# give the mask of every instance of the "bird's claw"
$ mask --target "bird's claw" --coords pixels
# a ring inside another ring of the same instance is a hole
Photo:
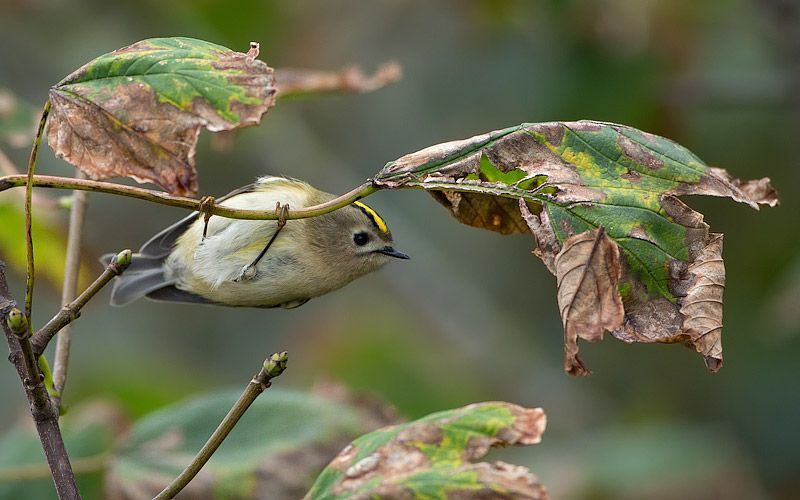
[[[236,282],[247,281],[251,280],[256,276],[257,272],[256,266],[252,264],[243,267],[241,271],[237,277],[232,281]]]

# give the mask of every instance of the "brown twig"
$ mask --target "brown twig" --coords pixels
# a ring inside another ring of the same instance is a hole
[[[49,99],[44,106],[40,120],[38,130],[33,145],[29,159],[26,181],[25,216],[26,260],[27,261],[26,274],[25,314],[29,325],[31,324],[33,292],[34,284],[34,252],[32,234],[32,202],[33,180],[36,161],[40,144],[51,105]]]
[[[41,354],[55,335],[63,328],[68,325],[80,316],[80,311],[90,299],[115,277],[119,275],[130,265],[132,253],[130,250],[123,250],[113,258],[101,275],[73,301],[66,305],[32,337],[31,341],[36,357]]]
[[[285,371],[287,360],[287,352],[273,354],[265,360],[261,369],[252,379],[242,394],[205,444],[192,461],[182,472],[178,477],[156,496],[153,500],[163,500],[173,498],[195,477],[222,443],[245,412],[258,396],[271,385],[271,380]]]
[[[173,195],[158,191],[106,182],[51,176],[36,175],[33,179],[33,186],[40,187],[55,188],[107,193],[135,198],[165,205],[198,211],[204,209],[203,200]],[[346,206],[379,190],[370,180],[354,189],[333,199],[315,206],[295,209],[287,216],[287,220],[293,220],[320,216]],[[280,217],[272,210],[259,210],[237,209],[215,204],[207,209],[214,215],[229,218],[248,220],[276,220]],[[21,176],[0,176],[0,191],[26,185],[27,177]]]
[[[80,265],[81,243],[85,218],[87,193],[83,191],[73,191],[65,260],[64,279],[62,286],[62,304],[69,304],[76,298]],[[70,326],[66,325],[59,330],[54,358],[53,377],[54,403],[59,407],[66,382],[66,377],[70,351],[71,337]],[[75,177],[81,179],[86,178],[82,172],[78,172]]]
[[[9,360],[14,364],[28,400],[31,414],[53,478],[58,497],[62,499],[79,499],[80,495],[75,482],[74,476],[58,423],[58,411],[49,398],[29,339],[30,335],[26,316],[14,307],[14,301],[10,298],[4,270],[5,264],[0,262],[0,325],[4,331],[9,348]]]
[[[279,97],[284,98],[310,94],[339,92],[358,93],[364,93],[374,91],[398,81],[402,76],[402,68],[398,62],[388,62],[383,64],[371,75],[367,75],[357,66],[350,66],[337,71],[329,71],[293,68],[280,68],[275,71],[275,78]]]

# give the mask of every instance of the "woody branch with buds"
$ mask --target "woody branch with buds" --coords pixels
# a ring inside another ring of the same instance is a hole
[[[311,207],[281,212],[234,209],[217,204],[211,196],[200,200],[184,196],[198,191],[193,159],[198,129],[229,130],[256,123],[279,96],[334,92],[370,92],[398,80],[401,70],[395,62],[383,66],[373,75],[366,75],[353,66],[336,73],[297,69],[279,71],[284,85],[277,89],[272,69],[257,59],[260,47],[254,41],[246,54],[222,49],[217,45],[185,38],[147,40],[97,58],[52,87],[35,136],[26,174],[0,176],[0,191],[18,187],[25,187],[26,288],[23,309],[18,309],[8,290],[3,266],[0,260],[0,318],[10,350],[10,358],[20,377],[59,498],[76,498],[80,496],[59,428],[59,412],[65,383],[70,347],[69,327],[80,315],[82,309],[110,280],[124,272],[131,262],[131,250],[122,251],[114,257],[100,276],[79,295],[77,289],[81,242],[87,201],[86,192],[103,192],[202,212],[206,217],[215,216],[254,220],[287,220],[319,216],[336,210],[378,190],[369,182],[327,202]],[[62,298],[63,308],[34,334],[32,316],[35,269],[32,212],[34,186],[73,190]],[[164,119],[147,121],[158,127],[168,122],[172,132],[149,130],[140,123],[127,122],[119,116],[132,106],[144,108],[162,100],[150,98],[165,90],[140,81],[136,75],[126,74],[132,85],[94,93],[108,79],[92,77],[99,68],[106,77],[119,70],[121,59],[132,61],[152,57],[169,66],[163,81],[169,87],[183,78],[184,70],[208,75],[227,98],[215,103],[202,96],[186,95],[187,109],[167,104],[140,115]],[[227,435],[250,404],[286,367],[286,353],[270,356],[238,402],[191,465],[159,498],[171,498],[191,480]],[[48,141],[58,156],[75,165],[79,171],[74,179],[35,175],[36,157],[48,124]],[[135,172],[165,188],[169,193],[91,180],[87,178],[130,176]],[[57,338],[52,381],[44,352],[53,338]],[[149,95],[119,100],[114,96],[143,89]],[[115,170],[101,172],[91,162],[98,157]],[[213,107],[218,114],[196,113],[191,107],[197,105]],[[111,146],[88,155],[85,148],[102,144]],[[76,123],[83,125],[79,133],[71,127]],[[198,124],[197,116],[204,116],[206,121]],[[123,134],[129,146],[121,147]],[[104,103],[101,94],[113,98]],[[177,143],[186,149],[172,150]],[[194,142],[178,138],[194,137]],[[159,178],[157,172],[165,173],[167,177]],[[120,102],[125,109],[114,108]],[[84,94],[88,89],[94,97]]]

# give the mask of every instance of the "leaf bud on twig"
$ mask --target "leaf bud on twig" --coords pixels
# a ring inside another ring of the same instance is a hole
[[[22,339],[27,337],[29,333],[28,322],[26,316],[19,309],[15,307],[7,314],[7,323],[12,332],[17,338]]]
[[[284,351],[280,353],[275,353],[265,360],[263,367],[265,372],[270,378],[274,378],[280,375],[285,370],[288,359],[288,353]]]

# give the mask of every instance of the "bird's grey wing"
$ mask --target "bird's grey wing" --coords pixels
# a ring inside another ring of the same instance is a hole
[[[199,212],[194,212],[158,233],[140,247],[139,254],[144,256],[162,259],[166,258],[171,251],[176,241],[187,229],[192,224],[196,221],[200,214]],[[240,194],[255,191],[256,184],[250,184],[232,191],[224,196],[216,199],[215,202],[221,202],[234,196]]]
[[[198,304],[236,306],[231,304],[220,304],[200,296],[177,288],[173,284],[150,292],[145,296],[149,299],[160,302],[172,302]],[[311,299],[302,299],[284,304],[268,306],[251,306],[256,308],[268,309],[280,307],[287,309],[299,307]]]
[[[160,288],[151,292],[146,295],[147,298],[155,301],[164,302],[193,303],[194,304],[216,304],[216,303],[205,298],[179,289],[172,285]]]

